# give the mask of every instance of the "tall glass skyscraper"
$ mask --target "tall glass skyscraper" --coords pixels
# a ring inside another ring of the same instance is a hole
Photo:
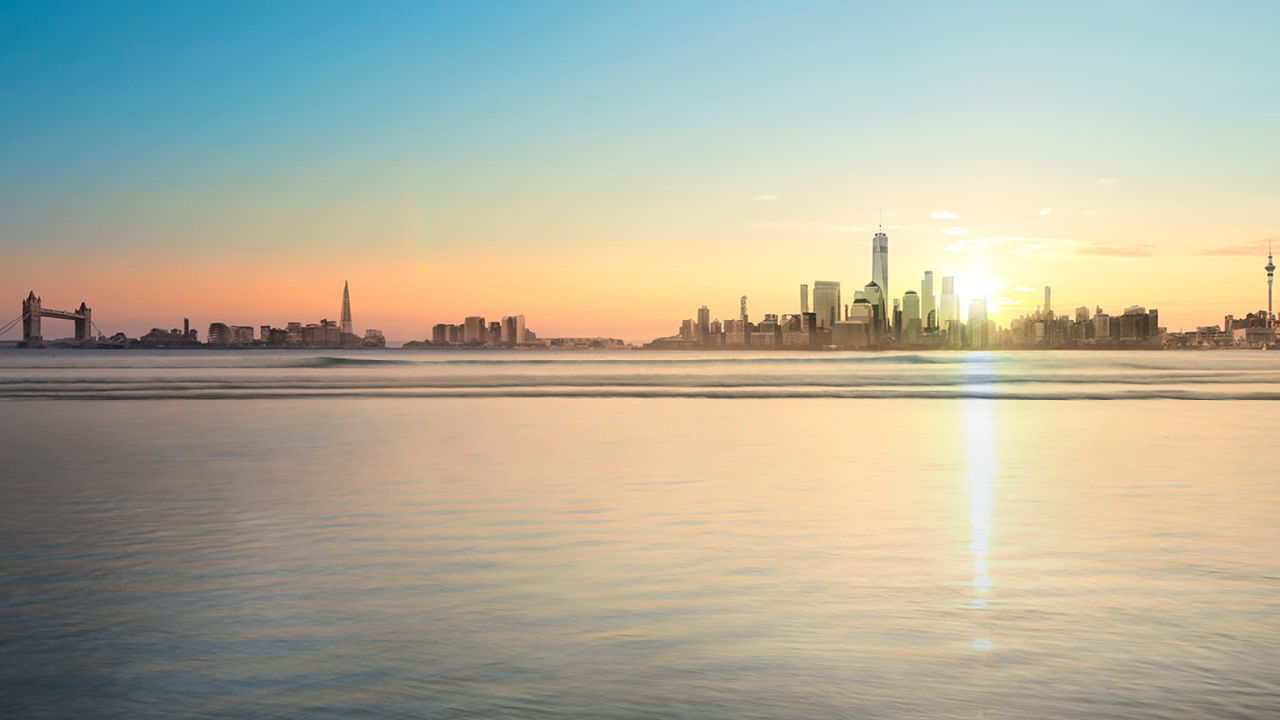
[[[933,279],[933,271],[925,271],[921,286],[921,318],[927,327],[930,314],[934,312],[936,308]],[[935,315],[935,320],[939,319]]]
[[[889,293],[888,276],[888,239],[886,234],[878,231],[873,238],[872,279],[878,286],[883,296],[887,297]]]
[[[940,310],[938,314],[938,322],[940,329],[947,330],[960,323],[959,297],[954,293],[954,277],[943,277],[942,282],[942,292],[940,298]]]
[[[842,320],[841,311],[841,297],[840,283],[832,281],[815,281],[813,291],[813,306],[819,327],[831,328],[837,320]]]

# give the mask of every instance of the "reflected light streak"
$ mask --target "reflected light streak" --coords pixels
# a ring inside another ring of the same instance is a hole
[[[973,578],[974,597],[970,606],[977,610],[985,609],[988,603],[986,595],[993,585],[989,564],[992,507],[991,500],[991,486],[993,474],[993,460],[994,400],[987,398],[970,398],[965,401],[965,428],[971,520],[971,552],[973,556]],[[970,390],[990,392],[992,388],[990,377],[993,371],[993,357],[988,353],[970,353],[966,367]],[[990,639],[984,634],[973,641],[975,650],[986,653],[991,647]]]

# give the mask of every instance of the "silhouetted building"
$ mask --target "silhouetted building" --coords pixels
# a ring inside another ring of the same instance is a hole
[[[1101,340],[1109,341],[1111,336],[1111,317],[1107,314],[1102,312],[1099,307],[1093,318],[1094,336],[1095,342]]]
[[[484,318],[479,316],[471,316],[464,319],[464,338],[463,342],[467,344],[480,344],[486,342],[487,336]]]
[[[217,345],[226,346],[232,344],[234,337],[231,328],[224,323],[216,322],[210,324],[207,332],[206,341],[208,345]]]
[[[341,333],[337,322],[322,319],[320,324],[323,332],[323,344],[327,347],[336,347],[341,345]]]
[[[526,339],[525,320],[524,315],[518,315],[514,316],[503,316],[501,323],[501,333],[499,341],[503,344],[510,345],[516,345],[524,343]]]
[[[138,339],[137,345],[144,347],[179,347],[199,344],[195,333],[189,329],[189,321],[184,319],[184,329],[180,330],[176,328],[166,330],[159,328],[154,328]]]
[[[933,271],[925,271],[921,286],[921,317],[924,322],[926,329],[936,328],[937,315],[935,314],[936,306],[936,301],[934,293],[933,275]]]

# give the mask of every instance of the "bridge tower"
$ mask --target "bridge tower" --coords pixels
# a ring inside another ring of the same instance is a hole
[[[91,318],[91,309],[87,307],[86,303],[82,302],[75,314],[77,316],[75,320],[75,336],[78,341],[86,344],[94,342],[93,330],[93,326]]]
[[[33,342],[37,345],[42,344],[41,325],[41,299],[34,295],[34,291],[30,291],[28,298],[23,301],[23,342],[28,347],[32,347]]]

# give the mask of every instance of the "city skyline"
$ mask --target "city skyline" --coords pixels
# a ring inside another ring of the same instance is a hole
[[[1132,348],[1135,341],[1146,347],[1261,347],[1275,345],[1275,335],[1271,296],[1274,266],[1269,250],[1266,263],[1267,303],[1265,310],[1246,311],[1241,317],[1225,313],[1221,325],[1172,330],[1160,324],[1159,310],[1134,304],[1109,314],[1099,304],[1092,311],[1087,304],[1066,312],[1053,312],[1051,286],[1043,286],[1043,304],[1003,325],[991,317],[989,297],[972,295],[966,306],[953,275],[941,278],[941,293],[934,295],[933,271],[925,270],[919,281],[920,291],[906,290],[901,297],[888,297],[879,287],[889,285],[889,236],[879,227],[871,241],[871,280],[861,289],[842,297],[840,281],[814,281],[812,295],[808,283],[800,283],[799,313],[763,313],[763,322],[751,322],[746,294],[740,298],[738,318],[714,319],[707,304],[698,308],[695,319],[685,319],[676,335],[655,338],[643,347],[663,349],[711,349],[736,346],[771,349],[913,350],[1008,349],[1079,347]],[[185,316],[182,330],[157,327],[135,339],[120,331],[109,337],[92,320],[92,310],[84,301],[73,311],[51,309],[31,290],[22,302],[22,315],[0,328],[0,344],[11,346],[18,341],[2,337],[20,327],[23,347],[71,344],[86,347],[193,347],[197,346],[387,348],[386,336],[378,329],[367,329],[363,338],[354,333],[349,282],[344,280],[339,321],[324,319],[317,323],[288,322],[285,329],[263,324],[256,339],[254,327],[211,322],[203,344]],[[540,338],[525,326],[525,315],[503,315],[500,321],[486,322],[484,316],[467,316],[461,324],[436,323],[424,340],[402,341],[405,349],[550,347],[575,348],[625,347],[626,341],[600,336]],[[43,317],[74,320],[74,337],[41,336]]]
[[[601,7],[565,3],[502,9],[387,6],[379,14],[332,5],[295,12],[284,6],[226,13],[200,7],[85,9],[69,19],[41,5],[14,9],[3,29],[4,175],[0,179],[0,245],[10,260],[0,297],[20,297],[33,288],[56,308],[90,300],[95,316],[134,336],[173,323],[172,307],[200,326],[269,308],[282,320],[332,305],[325,277],[361,286],[361,315],[396,341],[429,337],[433,323],[477,313],[497,317],[517,306],[552,336],[617,335],[636,343],[670,332],[670,320],[704,304],[730,309],[744,292],[760,307],[790,307],[795,284],[823,278],[862,288],[865,238],[881,227],[895,242],[889,296],[898,298],[925,269],[989,300],[990,317],[1003,323],[1035,309],[1038,293],[1018,289],[1054,286],[1063,307],[1157,305],[1169,329],[1219,323],[1223,314],[1266,306],[1257,266],[1280,222],[1280,182],[1271,171],[1280,157],[1270,135],[1280,117],[1280,99],[1265,91],[1280,53],[1264,31],[1280,22],[1280,8],[1260,3],[1166,7],[1085,3],[1066,7],[928,4],[897,7],[712,3],[680,8]]]
[[[966,310],[954,276],[942,276],[941,293],[935,297],[932,271],[925,271],[919,281],[920,292],[910,288],[899,297],[891,297],[880,290],[889,286],[890,239],[879,227],[871,241],[870,282],[844,297],[839,281],[815,280],[812,297],[807,283],[800,284],[799,313],[764,313],[754,318],[748,313],[748,296],[741,296],[738,317],[719,320],[705,304],[697,310],[697,319],[684,319],[676,335],[656,338],[644,347],[653,349],[854,350],[968,350],[1080,348],[1101,349],[1142,349],[1172,347],[1269,347],[1276,342],[1270,299],[1273,266],[1269,254],[1266,268],[1268,287],[1267,310],[1246,313],[1243,318],[1225,315],[1221,326],[1198,326],[1190,333],[1170,332],[1160,324],[1160,311],[1136,303],[1113,313],[1080,305],[1072,312],[1054,312],[1050,285],[1043,288],[1043,304],[1003,326],[990,317],[990,302],[986,294],[970,296]]]

